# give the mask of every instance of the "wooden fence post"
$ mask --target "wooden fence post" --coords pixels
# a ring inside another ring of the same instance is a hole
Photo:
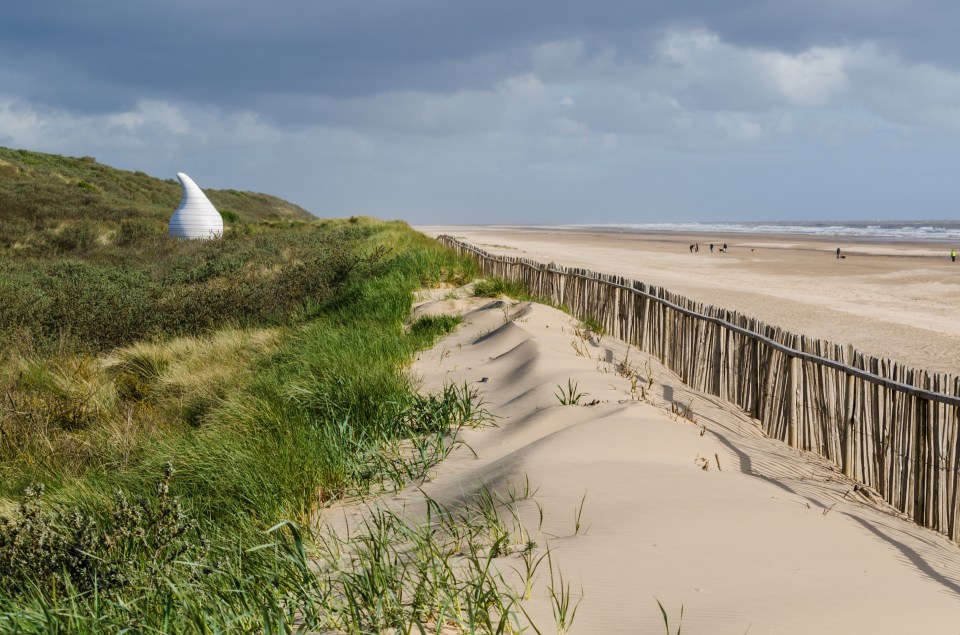
[[[852,478],[855,470],[854,460],[855,454],[854,447],[855,425],[854,421],[855,415],[855,377],[851,374],[846,374],[844,421],[844,439],[842,463],[845,476]],[[853,366],[853,347],[849,344],[846,349],[845,364]]]
[[[661,352],[662,356],[661,362],[668,368],[672,369],[672,364],[667,363],[671,356],[670,353],[672,349],[672,337],[673,323],[670,309],[664,305],[662,312],[663,324],[663,343]]]
[[[791,448],[798,448],[798,384],[800,373],[800,358],[793,356],[789,356],[788,361],[789,365],[788,400],[788,442]]]
[[[725,329],[720,325],[716,325],[715,329],[714,338],[713,373],[711,390],[712,394],[722,398],[723,395],[722,385],[724,358],[724,347]]]

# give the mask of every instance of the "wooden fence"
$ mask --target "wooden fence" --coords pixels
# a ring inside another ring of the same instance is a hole
[[[759,420],[767,435],[826,458],[841,466],[845,474],[874,489],[889,503],[921,524],[958,540],[957,505],[960,452],[958,432],[960,409],[960,382],[957,377],[912,369],[890,360],[868,356],[850,347],[796,335],[732,311],[699,303],[661,288],[619,277],[516,258],[495,256],[446,235],[437,239],[446,246],[477,259],[485,275],[521,282],[531,295],[568,308],[575,316],[595,319],[611,335],[657,357],[691,387],[729,401]]]

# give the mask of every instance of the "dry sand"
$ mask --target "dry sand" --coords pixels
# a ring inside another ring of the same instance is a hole
[[[683,633],[954,633],[960,631],[960,550],[942,536],[918,527],[855,488],[832,465],[762,436],[755,422],[715,397],[694,393],[655,360],[632,350],[630,354],[641,386],[652,376],[653,388],[642,401],[614,367],[629,351],[621,341],[578,339],[569,316],[543,305],[513,305],[487,300],[449,299],[423,303],[417,313],[466,313],[466,323],[415,362],[413,372],[422,378],[424,390],[436,390],[446,382],[467,381],[478,388],[500,427],[466,431],[466,439],[474,452],[461,448],[437,468],[422,490],[444,504],[453,504],[483,485],[501,490],[527,478],[539,491],[536,497],[545,514],[540,552],[548,545],[576,596],[583,592],[572,633],[664,632],[657,600],[669,611],[673,633],[683,606]],[[543,633],[554,632],[544,570],[526,608]],[[571,378],[595,405],[561,405],[554,394]],[[422,503],[421,491],[413,487],[383,499],[382,504],[414,510]],[[497,565],[508,578],[520,562],[517,556],[498,559]],[[329,510],[325,521],[364,513],[358,508]],[[524,523],[535,528],[537,512],[532,503],[523,507]],[[670,413],[672,404],[691,408],[694,422]],[[584,496],[581,533],[575,535],[575,512]]]
[[[949,260],[950,245],[834,240],[789,235],[741,234],[689,235],[655,233],[633,233],[505,227],[418,227],[427,235],[450,234],[494,253],[523,257],[630,277],[710,304],[736,310],[797,333],[854,346],[877,357],[888,357],[922,370],[960,374],[960,264]],[[730,246],[728,253],[709,252],[709,243]],[[839,261],[834,255],[838,245],[848,257]],[[688,246],[699,241],[700,252],[691,255]]]

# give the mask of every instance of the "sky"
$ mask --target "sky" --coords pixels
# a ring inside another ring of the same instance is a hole
[[[904,219],[960,219],[954,173],[960,166],[960,3],[935,0],[682,0],[654,2],[642,0],[281,0],[38,0],[5,4],[0,22],[0,146],[95,158],[103,163],[168,179],[184,170],[202,187],[262,191],[286,198],[325,218],[364,214],[418,224],[531,224]]]

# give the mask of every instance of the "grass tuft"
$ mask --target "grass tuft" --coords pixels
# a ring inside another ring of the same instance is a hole
[[[498,277],[494,277],[478,281],[474,286],[473,290],[474,296],[483,297],[494,297],[507,296],[516,299],[528,299],[528,294],[523,286],[520,282],[508,280]]]
[[[578,389],[578,382],[574,382],[572,379],[568,379],[568,385],[566,389],[558,385],[558,391],[555,395],[561,405],[579,405],[582,397],[590,395],[588,393],[580,392]]]

